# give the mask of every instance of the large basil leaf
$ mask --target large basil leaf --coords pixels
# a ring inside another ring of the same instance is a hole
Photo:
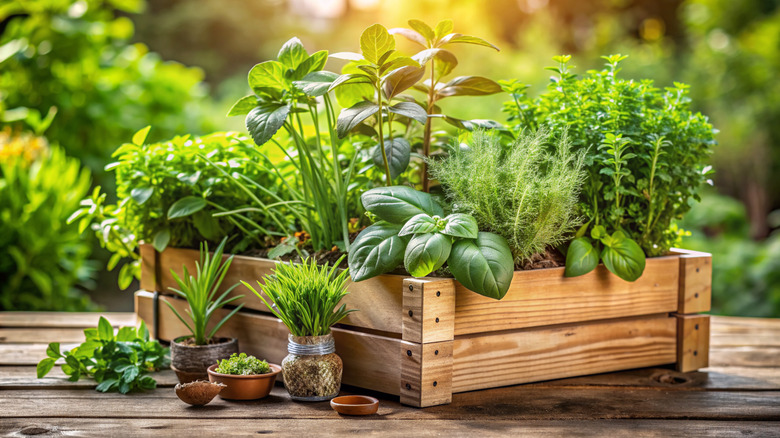
[[[459,213],[448,215],[444,220],[446,224],[442,233],[449,236],[470,239],[476,239],[478,236],[478,225],[475,219],[471,215]]]
[[[423,277],[440,268],[447,260],[450,254],[452,246],[452,238],[439,233],[426,233],[424,234],[416,234],[412,237],[407,246],[404,257],[404,265],[407,271],[414,277]]]
[[[348,260],[351,278],[355,283],[393,270],[403,262],[406,240],[397,235],[402,226],[381,221],[364,229],[350,246]]]
[[[413,217],[407,221],[399,232],[399,236],[405,236],[411,234],[430,233],[438,231],[437,226],[437,220],[424,212]]]
[[[636,281],[642,274],[646,264],[645,255],[642,249],[635,241],[624,236],[622,232],[618,231],[613,234],[611,239],[602,239],[610,244],[605,243],[605,247],[601,255],[602,260],[607,269],[622,279],[628,281]]]
[[[427,113],[421,106],[416,103],[412,102],[400,102],[396,104],[387,108],[389,112],[404,116],[415,120],[422,124],[425,124],[427,119]]]
[[[364,120],[377,112],[379,108],[376,104],[366,101],[362,101],[347,109],[342,110],[337,119],[337,135],[341,138],[347,135],[350,131]]]
[[[360,197],[365,209],[386,221],[397,224],[403,224],[414,216],[424,213],[432,216],[436,215],[443,216],[443,209],[433,198],[430,194],[416,190],[406,186],[392,186],[388,187],[380,187],[368,190]]]
[[[599,261],[599,254],[587,238],[581,237],[573,240],[569,246],[566,256],[566,261],[564,275],[567,277],[573,277],[583,275],[595,269]]]
[[[283,125],[290,111],[290,105],[270,104],[264,104],[251,110],[246,118],[246,127],[257,145],[261,146],[271,139],[274,135]]]
[[[308,54],[298,37],[294,37],[285,42],[278,53],[277,57],[278,61],[285,65],[289,69],[295,69],[310,56]]]
[[[379,64],[380,59],[389,51],[395,49],[395,40],[385,27],[379,24],[374,24],[366,29],[362,34],[360,38],[360,46],[363,57],[372,63]]]
[[[248,114],[250,111],[258,105],[258,101],[256,96],[250,95],[251,96],[246,96],[238,100],[230,109],[227,115],[228,117]]]
[[[384,82],[383,89],[388,99],[391,99],[414,85],[423,77],[425,70],[418,66],[403,66],[392,71],[383,78]]]
[[[327,71],[316,71],[306,75],[302,80],[294,82],[294,85],[307,95],[313,97],[318,97],[327,93],[331,83],[339,77],[339,75],[335,73]]]
[[[481,295],[499,300],[503,298],[507,292],[513,277],[514,263],[510,249],[505,239],[493,233],[480,232],[476,240],[460,240],[454,244],[447,263],[452,274],[463,286]]]
[[[285,79],[285,65],[276,61],[265,61],[254,66],[250,71],[248,75],[248,81],[250,86],[256,94],[263,94],[265,89],[283,90],[287,87],[287,83]]]
[[[320,71],[324,67],[328,57],[328,52],[324,50],[316,52],[307,58],[297,66],[291,76],[291,80],[300,80],[310,73]]]
[[[389,138],[384,141],[385,150],[392,180],[396,178],[405,171],[409,164],[411,155],[411,146],[407,140],[403,138],[395,138],[391,140]],[[381,146],[377,144],[372,151],[372,158],[375,165],[381,169],[384,169],[384,163]]]

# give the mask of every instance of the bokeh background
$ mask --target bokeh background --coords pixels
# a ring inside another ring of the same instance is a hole
[[[255,63],[274,57],[282,42],[297,35],[309,50],[356,51],[361,30],[377,21],[389,28],[405,26],[408,19],[420,19],[433,24],[444,18],[454,19],[456,31],[485,38],[501,48],[501,52],[458,46],[459,74],[480,74],[497,80],[515,78],[532,85],[533,95],[546,87],[552,55],[571,54],[578,72],[602,66],[600,56],[617,53],[629,55],[620,74],[626,78],[653,79],[660,88],[678,82],[690,83],[694,108],[709,116],[720,133],[712,163],[715,173],[700,202],[680,225],[691,232],[683,247],[714,253],[713,314],[780,317],[780,80],[780,0],[149,0],[0,0],[0,121],[0,276],[1,308],[79,310],[87,309],[132,310],[132,289],[118,292],[115,275],[104,268],[108,258],[90,235],[59,227],[89,188],[75,174],[68,185],[62,177],[82,166],[91,173],[91,185],[111,189],[111,176],[103,170],[115,148],[147,124],[154,126],[149,140],[160,140],[182,133],[202,134],[215,130],[243,130],[242,118],[224,117],[232,102],[247,94],[246,73]],[[39,150],[48,148],[66,152],[45,182],[38,181],[39,202],[52,205],[37,214],[19,200],[18,191],[35,189],[33,182],[14,179],[12,169],[22,161],[33,163]],[[501,105],[505,95],[463,99],[446,109],[456,116],[502,120]],[[28,302],[20,298],[29,287],[45,291],[44,299]],[[413,54],[413,47],[399,37],[399,47]],[[58,284],[77,284],[58,293]]]

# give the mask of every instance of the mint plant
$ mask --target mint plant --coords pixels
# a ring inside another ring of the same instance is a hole
[[[62,369],[70,381],[77,381],[82,377],[93,377],[98,384],[96,390],[103,392],[117,391],[123,394],[136,391],[156,388],[156,381],[148,373],[169,367],[168,350],[155,340],[151,340],[146,325],[142,322],[139,328],[121,327],[115,335],[113,328],[107,319],[101,316],[97,328],[84,329],[86,340],[76,348],[60,353],[60,343],[50,343],[46,351],[48,357],[40,361],[37,367],[37,377],[42,378],[50,372],[58,359],[65,359]]]
[[[576,151],[584,151],[588,175],[580,197],[579,209],[586,222],[575,235],[576,239],[568,249],[566,276],[582,275],[594,269],[600,258],[612,272],[629,282],[638,279],[644,268],[644,256],[659,256],[667,253],[679,238],[679,230],[672,224],[689,210],[692,200],[699,200],[698,189],[712,171],[706,160],[712,152],[715,131],[702,114],[691,111],[687,85],[677,83],[665,89],[654,88],[652,81],[619,79],[619,63],[626,57],[615,55],[605,58],[607,67],[600,71],[590,71],[581,79],[571,72],[569,56],[554,57],[557,66],[550,68],[555,74],[547,91],[534,100],[527,95],[528,86],[517,82],[502,82],[503,89],[513,97],[505,106],[510,125],[516,130],[545,128],[557,136],[567,135]]]
[[[479,231],[476,220],[471,215],[459,213],[445,215],[444,210],[430,194],[402,186],[373,188],[363,194],[362,201],[366,211],[381,220],[362,230],[353,243],[348,260],[353,281],[361,281],[393,270],[402,264],[410,274],[416,277],[424,277],[446,265],[457,281],[476,293],[500,300],[507,292],[512,279],[514,268],[512,253],[505,239],[493,233]]]

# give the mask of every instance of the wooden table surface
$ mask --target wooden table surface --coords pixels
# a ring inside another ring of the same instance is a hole
[[[171,370],[155,374],[160,386],[156,390],[130,395],[96,393],[93,381],[66,382],[58,366],[45,379],[35,379],[35,364],[44,357],[47,342],[60,341],[64,350],[83,340],[83,328],[97,326],[97,313],[34,313],[0,312],[0,436],[209,436],[272,434],[287,436],[353,434],[412,437],[425,436],[631,436],[780,436],[780,320],[721,317],[712,317],[710,368],[685,375],[665,368],[644,369],[457,394],[450,405],[421,409],[400,406],[397,397],[381,396],[378,415],[353,418],[339,416],[325,403],[300,403],[291,401],[283,387],[278,385],[267,399],[250,402],[227,402],[218,398],[203,408],[193,408],[179,401],[171,387],[177,382]],[[108,318],[115,326],[135,324],[133,313],[107,313]],[[344,392],[360,390],[345,387]]]

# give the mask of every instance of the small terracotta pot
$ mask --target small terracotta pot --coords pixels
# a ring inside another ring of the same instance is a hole
[[[379,404],[379,400],[373,397],[358,395],[352,395],[350,396],[342,396],[334,398],[330,401],[330,406],[340,414],[347,415],[371,415],[377,413]]]
[[[227,386],[219,393],[220,398],[234,400],[253,400],[263,398],[269,395],[274,385],[277,376],[281,371],[281,366],[270,363],[271,373],[252,375],[235,375],[218,373],[214,370],[219,366],[216,363],[208,368],[208,376],[210,381],[216,383],[221,383]]]
[[[218,360],[228,358],[234,353],[238,353],[238,343],[236,338],[223,338],[215,339],[215,343],[199,346],[193,345],[189,345],[182,343],[187,337],[181,337],[174,339],[171,343],[171,367],[176,373],[180,383],[188,383],[197,380],[208,380],[207,368],[211,365],[216,364]]]

